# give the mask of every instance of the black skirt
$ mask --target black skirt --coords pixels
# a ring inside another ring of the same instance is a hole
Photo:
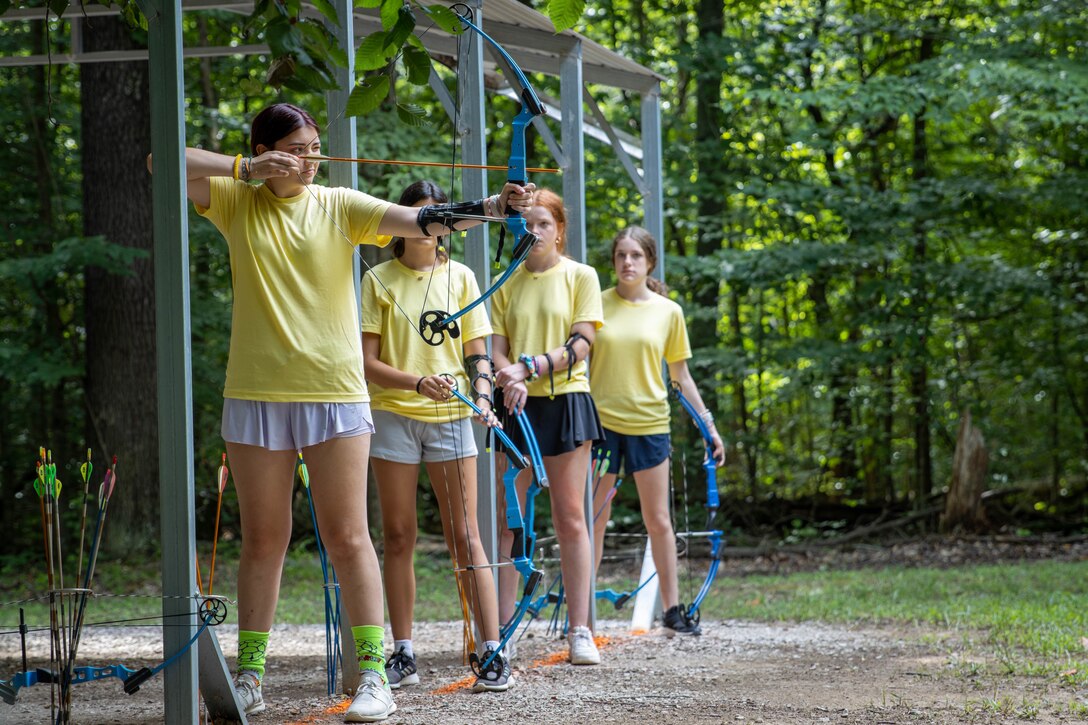
[[[542,456],[555,456],[574,451],[588,441],[595,444],[603,442],[605,435],[594,402],[588,393],[577,392],[558,395],[553,398],[545,396],[529,396],[525,406],[524,413],[532,427]],[[528,455],[519,425],[507,413],[502,401],[501,391],[497,391],[495,407],[499,412],[506,433],[523,454]]]

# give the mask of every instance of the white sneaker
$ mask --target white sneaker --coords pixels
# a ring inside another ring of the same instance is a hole
[[[388,685],[384,683],[380,674],[373,671],[363,671],[359,687],[352,702],[345,715],[345,723],[364,723],[381,721],[387,719],[397,708]]]
[[[516,642],[512,637],[506,644],[503,650],[503,654],[508,662],[513,661],[517,654],[517,649]]]
[[[600,663],[600,655],[593,639],[592,632],[586,626],[579,626],[571,629],[568,635],[570,651],[569,658],[572,665],[596,665]]]
[[[263,712],[266,708],[263,698],[261,682],[256,672],[247,669],[238,671],[233,679],[233,684],[240,700],[245,714],[249,715]]]

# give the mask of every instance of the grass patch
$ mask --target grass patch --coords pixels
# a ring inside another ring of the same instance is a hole
[[[1083,638],[1088,636],[1088,562],[1036,562],[970,566],[948,569],[898,567],[849,571],[827,571],[776,576],[717,579],[716,590],[704,607],[704,616],[773,621],[819,621],[839,623],[891,623],[931,625],[963,637],[967,646],[976,633],[981,633],[984,643],[993,647],[1005,668],[1012,673],[1049,676],[1077,669],[1076,681],[1088,681],[1088,652]]]

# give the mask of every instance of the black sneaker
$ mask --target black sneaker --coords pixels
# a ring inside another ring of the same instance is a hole
[[[687,616],[686,608],[681,604],[669,608],[665,613],[663,619],[663,623],[666,635],[670,638],[677,634],[686,634],[694,636],[701,636],[701,629],[697,623]]]
[[[385,665],[385,672],[390,689],[398,689],[403,686],[415,685],[421,682],[417,673],[417,666],[413,657],[409,656],[402,647],[390,656]]]
[[[495,656],[487,667],[476,680],[473,686],[473,692],[478,693],[487,691],[498,692],[507,690],[514,682],[509,662],[500,652]],[[492,655],[493,651],[489,648],[482,657],[481,662],[487,661]]]

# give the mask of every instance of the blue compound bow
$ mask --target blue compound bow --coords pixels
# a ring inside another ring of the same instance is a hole
[[[523,71],[505,49],[473,22],[471,10],[462,3],[451,8],[458,16],[466,29],[470,29],[491,46],[506,62],[514,74],[508,81],[517,85],[521,103],[520,110],[511,123],[511,147],[508,163],[507,182],[523,185],[527,183],[526,129],[535,117],[543,115],[546,111]],[[447,333],[456,339],[460,334],[457,321],[486,300],[508,280],[528,255],[538,238],[527,230],[525,218],[518,212],[508,208],[503,235],[508,231],[513,236],[514,248],[511,262],[504,272],[474,301],[458,311],[451,313],[441,310],[427,310],[420,315],[418,330],[427,343],[438,347],[443,342]],[[500,237],[496,257],[496,264],[501,256],[505,236]]]
[[[124,691],[131,695],[138,691],[143,684],[175,662],[196,643],[200,636],[208,627],[222,623],[226,617],[226,606],[224,600],[218,597],[208,597],[203,600],[198,615],[201,619],[201,625],[191,639],[178,651],[155,666],[135,669],[119,664],[96,667],[88,666],[75,667],[64,673],[67,686],[116,677],[122,680]],[[14,704],[19,690],[39,684],[55,683],[62,684],[62,675],[47,669],[40,668],[15,673],[12,678],[0,682],[0,699],[9,704]]]
[[[707,497],[706,501],[707,515],[704,531],[698,532],[687,532],[686,536],[706,536],[711,544],[710,556],[711,560],[707,574],[697,594],[683,614],[690,620],[698,624],[700,606],[708,593],[720,567],[721,561],[721,549],[723,545],[723,532],[715,527],[720,501],[717,483],[716,464],[714,457],[714,440],[708,425],[695,409],[691,402],[683,395],[679,383],[671,381],[671,391],[694,422],[703,439],[705,450],[704,460],[702,465],[706,481]]]
[[[679,384],[674,381],[669,384],[673,394],[694,422],[704,442],[705,456],[702,465],[704,472],[707,491],[706,507],[707,511],[706,524],[703,531],[677,532],[678,538],[707,537],[711,544],[710,556],[711,560],[707,574],[691,604],[686,606],[682,614],[695,623],[699,622],[701,605],[707,596],[720,568],[724,533],[714,526],[720,506],[720,498],[717,484],[716,465],[713,455],[714,443],[710,429],[681,390]],[[552,617],[551,629],[557,629],[559,615],[558,611],[564,597],[561,576],[548,589],[531,603],[529,611],[534,619],[550,605],[557,605]],[[611,589],[598,589],[595,593],[596,599],[610,602],[618,611],[656,578],[656,571],[631,590],[622,592]],[[597,458],[594,464],[594,481],[598,483],[608,462]],[[594,521],[602,514],[603,506],[594,514]],[[613,492],[618,488],[623,479],[617,478]]]
[[[469,657],[472,668],[477,675],[481,675],[510,640],[533,603],[533,599],[543,574],[532,562],[535,545],[535,497],[549,484],[535,435],[525,415],[520,411],[512,414],[512,419],[517,421],[528,454],[527,458],[500,427],[490,429],[502,444],[510,464],[503,476],[506,519],[506,525],[513,535],[510,557],[511,564],[524,580],[522,595],[511,617],[500,626],[500,641],[496,650],[483,660],[474,651]],[[516,485],[517,475],[529,467],[532,472],[531,483],[525,495],[524,514]],[[481,417],[484,412],[457,389],[455,379],[447,374],[446,379],[452,383],[451,394]]]

